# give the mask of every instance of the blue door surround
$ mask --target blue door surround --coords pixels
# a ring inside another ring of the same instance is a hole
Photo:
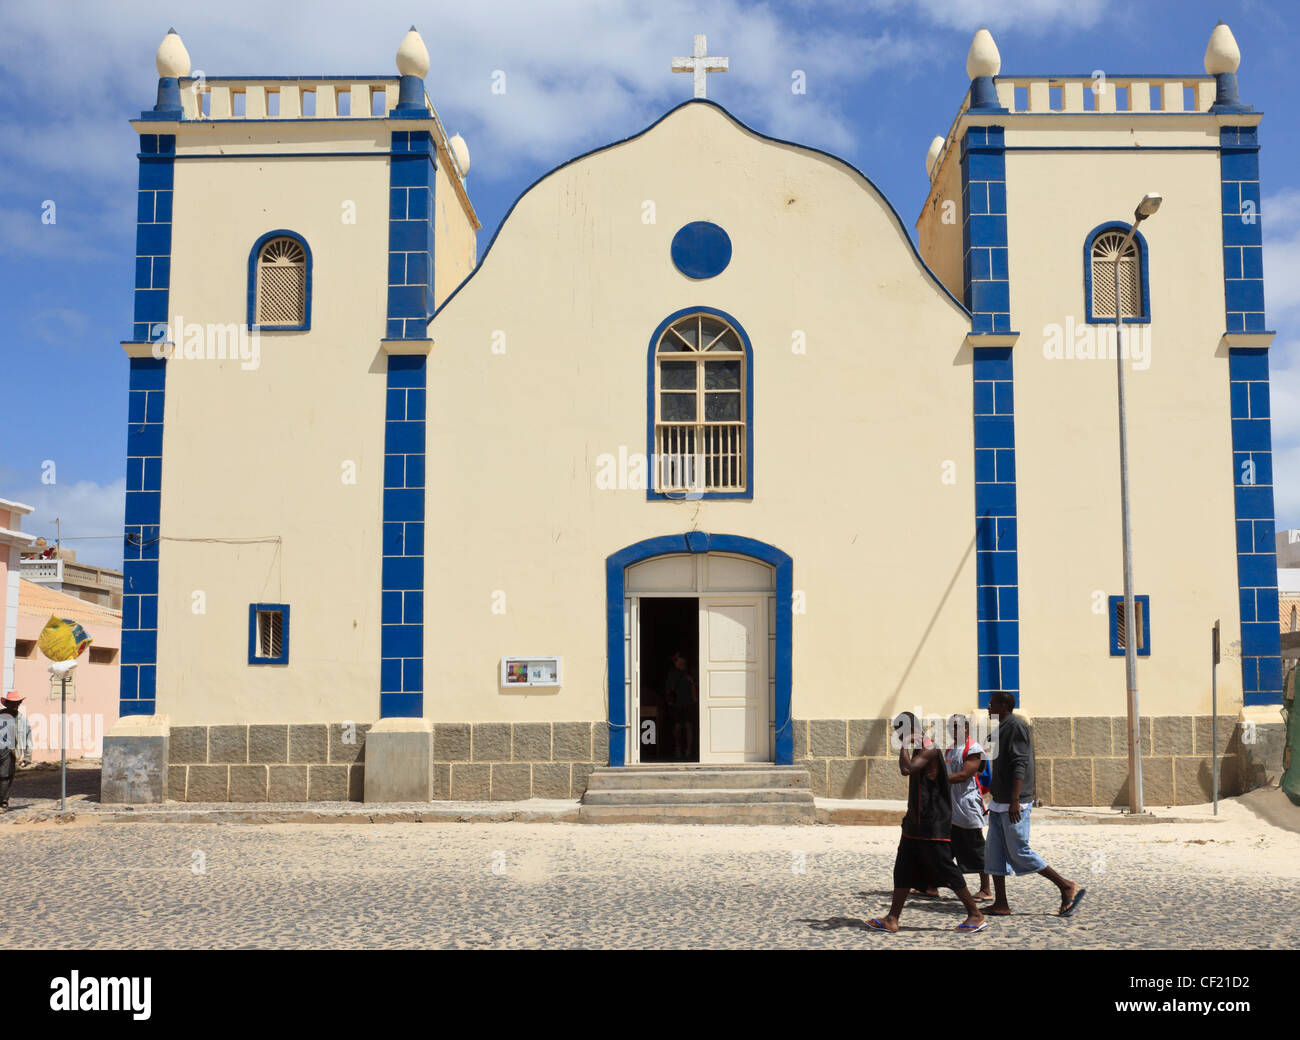
[[[776,579],[776,634],[775,705],[776,736],[775,759],[777,765],[793,765],[793,734],[791,718],[792,557],[772,545],[745,537],[693,531],[647,539],[624,548],[608,556],[606,561],[607,603],[608,719],[610,731],[610,766],[625,765],[624,735],[628,725],[624,702],[625,674],[624,639],[625,570],[628,566],[661,556],[715,552],[744,556],[774,566]]]

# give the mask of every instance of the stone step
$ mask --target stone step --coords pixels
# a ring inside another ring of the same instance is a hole
[[[808,770],[795,767],[765,767],[761,769],[711,766],[678,769],[663,767],[651,768],[633,766],[629,767],[599,767],[588,778],[588,790],[688,789],[705,790],[728,789],[812,789]]]
[[[706,804],[814,804],[813,792],[807,788],[690,788],[686,789],[670,788],[594,789],[589,787],[582,800],[584,805],[651,805],[672,806]]]
[[[579,822],[589,824],[628,824],[769,825],[773,826],[814,825],[816,821],[815,805],[810,801],[806,803],[741,803],[678,805],[581,805],[578,812]]]

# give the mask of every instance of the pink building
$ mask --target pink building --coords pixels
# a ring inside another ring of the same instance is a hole
[[[25,697],[24,710],[32,729],[36,762],[60,760],[60,702],[58,686],[50,684],[49,662],[35,645],[40,633],[51,615],[71,619],[82,625],[92,642],[72,673],[67,711],[67,758],[101,757],[103,735],[118,718],[121,633],[121,612],[24,580],[19,582],[13,687]]]
[[[0,676],[0,694],[13,689],[15,680],[15,646],[18,625],[19,579],[20,550],[29,548],[36,536],[21,532],[22,516],[32,513],[32,507],[0,498],[0,609],[0,615],[3,619],[3,643],[0,647],[0,660],[3,670]]]

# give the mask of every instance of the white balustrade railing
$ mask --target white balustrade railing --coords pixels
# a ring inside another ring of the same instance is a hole
[[[656,435],[654,475],[655,489],[662,492],[674,491],[744,491],[746,478],[746,427],[744,422],[716,422],[712,423],[660,423],[656,425]]]
[[[1176,113],[1208,111],[1215,99],[1216,84],[1213,76],[1163,77],[1120,76],[1112,77],[1100,74],[1086,77],[996,77],[994,82],[1000,104],[1013,113]]]
[[[385,118],[398,103],[400,84],[399,77],[291,77],[272,79],[192,76],[180,79],[180,89],[184,119],[188,120]],[[423,99],[429,117],[436,124],[436,135],[451,164],[463,180],[464,175],[454,154],[446,145],[448,136],[426,92]]]
[[[224,77],[191,77],[180,80],[182,106],[185,119],[224,119],[383,118],[398,103],[399,83],[398,77],[348,78],[238,79]],[[432,110],[426,94],[425,104]]]
[[[1216,97],[1216,79],[1212,76],[1161,77],[1157,76],[1110,76],[1099,74],[1094,76],[997,76],[994,82],[999,104],[1010,114],[1106,115],[1125,114],[1180,114],[1208,112]],[[941,151],[931,169],[931,177],[936,176],[955,140],[956,126],[969,109],[969,92],[960,107]]]

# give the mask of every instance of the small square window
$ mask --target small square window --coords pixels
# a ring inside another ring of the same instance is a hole
[[[96,664],[112,664],[117,658],[118,652],[117,648],[100,647],[96,647],[92,645],[89,649],[89,663]]]
[[[287,664],[289,651],[289,606],[285,604],[249,604],[249,664]]]
[[[1125,605],[1123,596],[1110,596],[1109,600],[1110,656],[1126,656],[1126,634]],[[1134,597],[1135,616],[1134,628],[1137,645],[1136,654],[1145,657],[1150,655],[1150,636],[1149,595],[1139,595]]]
[[[27,639],[16,639],[15,644],[15,654],[17,658],[24,659],[35,657],[36,641]]]

